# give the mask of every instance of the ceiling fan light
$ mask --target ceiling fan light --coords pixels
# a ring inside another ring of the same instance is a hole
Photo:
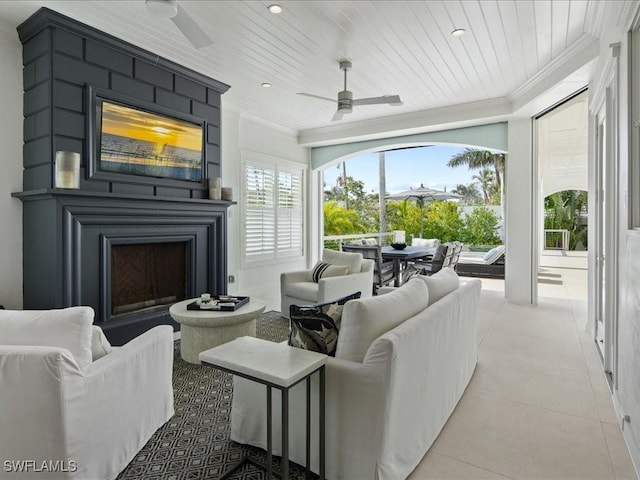
[[[154,15],[161,18],[172,18],[176,16],[178,11],[177,8],[177,0],[145,0],[145,5],[148,11]]]
[[[455,28],[451,33],[451,35],[455,37],[459,37],[463,36],[466,32],[466,30],[462,28]]]
[[[282,12],[283,9],[282,8],[279,4],[272,4],[267,7],[270,12],[274,14],[278,14]]]

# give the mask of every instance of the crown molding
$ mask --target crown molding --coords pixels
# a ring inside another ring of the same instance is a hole
[[[462,104],[378,118],[338,125],[300,131],[298,135],[298,143],[308,147],[392,137],[437,131],[447,128],[458,128],[505,121],[512,110],[512,104],[508,98],[497,98],[492,100]]]
[[[554,87],[583,68],[600,55],[600,47],[598,39],[587,34],[583,36],[540,70],[526,82],[512,93],[510,97],[516,111]],[[584,84],[588,82],[589,72],[584,72]]]
[[[621,8],[617,23],[617,25],[622,27],[624,31],[628,31],[633,30],[640,28],[640,3],[636,1],[626,0]]]

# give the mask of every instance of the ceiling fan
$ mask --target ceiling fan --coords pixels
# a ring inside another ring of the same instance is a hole
[[[214,42],[207,34],[185,10],[178,4],[177,0],[145,0],[145,4],[148,11],[154,15],[164,18],[170,18],[182,33],[196,49],[210,45]]]
[[[399,95],[386,95],[378,97],[373,97],[358,99],[353,99],[353,95],[351,91],[347,90],[347,71],[352,67],[352,63],[347,60],[339,61],[340,69],[344,71],[344,90],[338,92],[338,97],[337,101],[333,99],[308,93],[299,93],[297,94],[329,101],[339,104],[337,110],[331,121],[341,120],[344,114],[351,113],[353,106],[364,105],[383,104],[387,104],[395,106],[403,105]]]

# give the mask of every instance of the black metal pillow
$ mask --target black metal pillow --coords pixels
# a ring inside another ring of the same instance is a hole
[[[290,305],[290,327],[288,344],[292,346],[335,356],[343,305],[350,300],[360,298],[360,291],[331,302],[322,304],[302,306]]]

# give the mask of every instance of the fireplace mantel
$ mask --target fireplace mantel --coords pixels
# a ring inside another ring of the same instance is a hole
[[[189,245],[187,296],[193,297],[205,292],[225,294],[227,282],[226,211],[233,202],[194,199],[152,198],[133,195],[114,196],[97,193],[86,195],[78,191],[50,189],[38,191],[14,193],[24,204],[24,309],[60,308],[73,305],[88,305],[93,307],[96,313],[95,323],[101,326],[112,344],[122,344],[149,328],[158,324],[173,324],[168,313],[168,307],[123,315],[111,320],[109,313],[110,285],[110,268],[109,261],[112,245],[127,243],[143,243],[183,241]]]

